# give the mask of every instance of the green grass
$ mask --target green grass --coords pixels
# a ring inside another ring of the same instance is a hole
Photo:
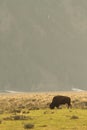
[[[62,109],[58,109],[60,110],[55,109],[53,110],[47,109],[31,110],[30,111],[28,114],[24,114],[25,116],[29,116],[29,119],[27,120],[4,120],[5,117],[9,117],[13,115],[11,114],[1,114],[0,117],[1,122],[0,126],[0,130],[24,130],[24,124],[32,124],[35,126],[31,129],[36,130],[87,130],[87,109],[69,109],[71,110],[64,108]]]

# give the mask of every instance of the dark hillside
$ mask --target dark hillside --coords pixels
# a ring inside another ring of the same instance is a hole
[[[87,42],[87,4],[87,0],[61,0],[42,0],[44,1],[38,0],[1,0],[0,3],[0,89],[7,89],[23,91],[43,91],[70,90],[74,87],[87,90]]]

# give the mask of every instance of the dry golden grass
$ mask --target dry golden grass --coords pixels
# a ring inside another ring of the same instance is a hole
[[[72,104],[73,108],[87,108],[87,92],[44,92],[42,93],[23,93],[17,94],[19,93],[15,94],[1,94],[0,97],[0,113],[6,112],[13,113],[20,112],[18,113],[24,112],[22,113],[27,113],[30,111],[27,111],[33,109],[48,108],[50,103],[52,100],[53,96],[57,95],[61,95],[70,96],[72,101]]]

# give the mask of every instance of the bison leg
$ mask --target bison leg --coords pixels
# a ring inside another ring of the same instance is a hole
[[[70,104],[69,108],[72,108],[72,105]]]
[[[59,109],[59,105],[55,106],[58,108],[56,109]]]
[[[72,108],[72,105],[70,104],[68,104],[68,108]]]

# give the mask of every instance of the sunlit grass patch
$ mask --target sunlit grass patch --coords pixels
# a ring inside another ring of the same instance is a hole
[[[19,130],[21,129],[22,130],[29,128],[27,127],[32,127],[31,130],[33,127],[33,130],[60,130],[64,129],[64,130],[68,129],[71,130],[75,128],[77,130],[83,129],[86,130],[87,128],[87,110],[79,109],[72,109],[70,112],[68,109],[62,108],[64,109],[58,109],[60,110],[54,109],[55,110],[45,109],[35,110],[31,110],[29,114],[24,114],[24,118],[25,116],[29,117],[31,117],[26,120],[21,120],[20,118],[16,118],[19,120],[3,120],[4,117],[9,117],[12,115],[10,114],[6,114],[6,115],[4,114],[1,118],[2,123],[0,125],[0,130],[16,130],[14,129]]]

